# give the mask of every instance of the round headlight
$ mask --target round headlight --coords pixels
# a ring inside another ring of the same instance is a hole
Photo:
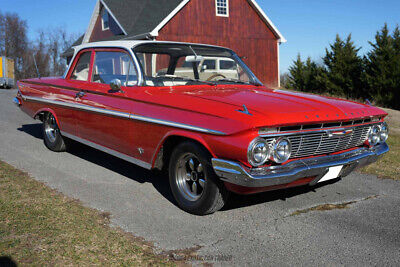
[[[388,126],[386,122],[383,122],[380,126],[380,133],[379,138],[380,136],[380,141],[381,143],[385,142],[388,138],[389,130]]]
[[[270,154],[270,151],[268,143],[263,139],[261,138],[255,138],[250,144],[248,148],[248,152],[247,154],[249,163],[253,166],[255,167],[263,165],[268,159]]]
[[[283,163],[287,161],[290,158],[291,154],[291,143],[289,139],[285,138],[280,138],[274,141],[271,158],[274,162],[279,163]]]
[[[368,140],[369,144],[374,146],[380,142],[380,127],[378,125],[374,125],[371,129],[368,136]]]

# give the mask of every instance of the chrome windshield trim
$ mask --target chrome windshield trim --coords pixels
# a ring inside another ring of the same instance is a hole
[[[87,105],[74,103],[63,102],[61,101],[29,96],[22,96],[23,100],[32,101],[45,103],[64,107],[77,109],[86,111],[91,112],[128,119],[135,120],[167,126],[195,131],[205,133],[216,135],[226,135],[225,133],[218,131],[210,129],[195,126],[187,124],[180,123],[159,119],[123,112],[110,110],[102,108],[92,107]]]
[[[66,137],[94,148],[114,156],[139,166],[150,170],[152,166],[148,163],[143,161],[127,155],[97,144],[68,133],[61,130],[61,134]]]

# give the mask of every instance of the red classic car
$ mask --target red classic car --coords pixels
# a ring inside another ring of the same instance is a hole
[[[386,143],[388,128],[383,118],[388,114],[378,108],[355,102],[294,92],[270,89],[264,86],[234,52],[225,48],[207,45],[150,41],[112,41],[85,44],[75,47],[75,54],[65,75],[60,78],[42,78],[23,80],[18,83],[19,90],[14,102],[27,114],[42,121],[44,142],[49,149],[55,151],[66,151],[66,139],[72,139],[148,169],[168,169],[170,186],[177,203],[182,209],[195,214],[209,214],[223,207],[230,192],[246,194],[304,185],[314,185],[318,182],[345,176],[356,168],[373,162],[389,149]],[[211,74],[212,66],[206,69],[199,64],[209,57],[217,58],[221,66]],[[229,68],[229,77],[217,71],[224,67]],[[174,72],[185,67],[186,72]]]

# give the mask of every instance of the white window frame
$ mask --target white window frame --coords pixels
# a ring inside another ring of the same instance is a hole
[[[226,14],[219,14],[218,11],[218,7],[217,0],[215,0],[215,4],[216,16],[225,17],[229,17],[229,0],[225,0],[226,2]]]
[[[101,14],[102,29],[103,31],[108,30],[109,30],[110,20],[110,16],[108,12],[104,7],[103,10],[102,9],[100,16]],[[108,25],[109,26],[105,27],[104,22],[104,17],[105,13],[108,17]]]

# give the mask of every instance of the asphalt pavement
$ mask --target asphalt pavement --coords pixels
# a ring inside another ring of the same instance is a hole
[[[228,206],[215,214],[201,217],[188,214],[180,210],[175,204],[169,189],[167,177],[141,168],[86,146],[75,143],[68,152],[60,153],[51,152],[44,146],[41,134],[41,124],[20,111],[12,102],[17,90],[0,90],[0,159],[18,168],[28,172],[31,176],[70,197],[81,200],[84,205],[111,213],[112,224],[148,241],[154,243],[156,252],[188,249],[197,252],[198,258],[224,265],[326,265],[400,265],[400,182],[386,179],[379,179],[375,176],[354,173],[343,179],[322,184],[312,188],[299,188],[272,192],[249,196],[234,196]],[[322,210],[315,210],[318,205]]]

